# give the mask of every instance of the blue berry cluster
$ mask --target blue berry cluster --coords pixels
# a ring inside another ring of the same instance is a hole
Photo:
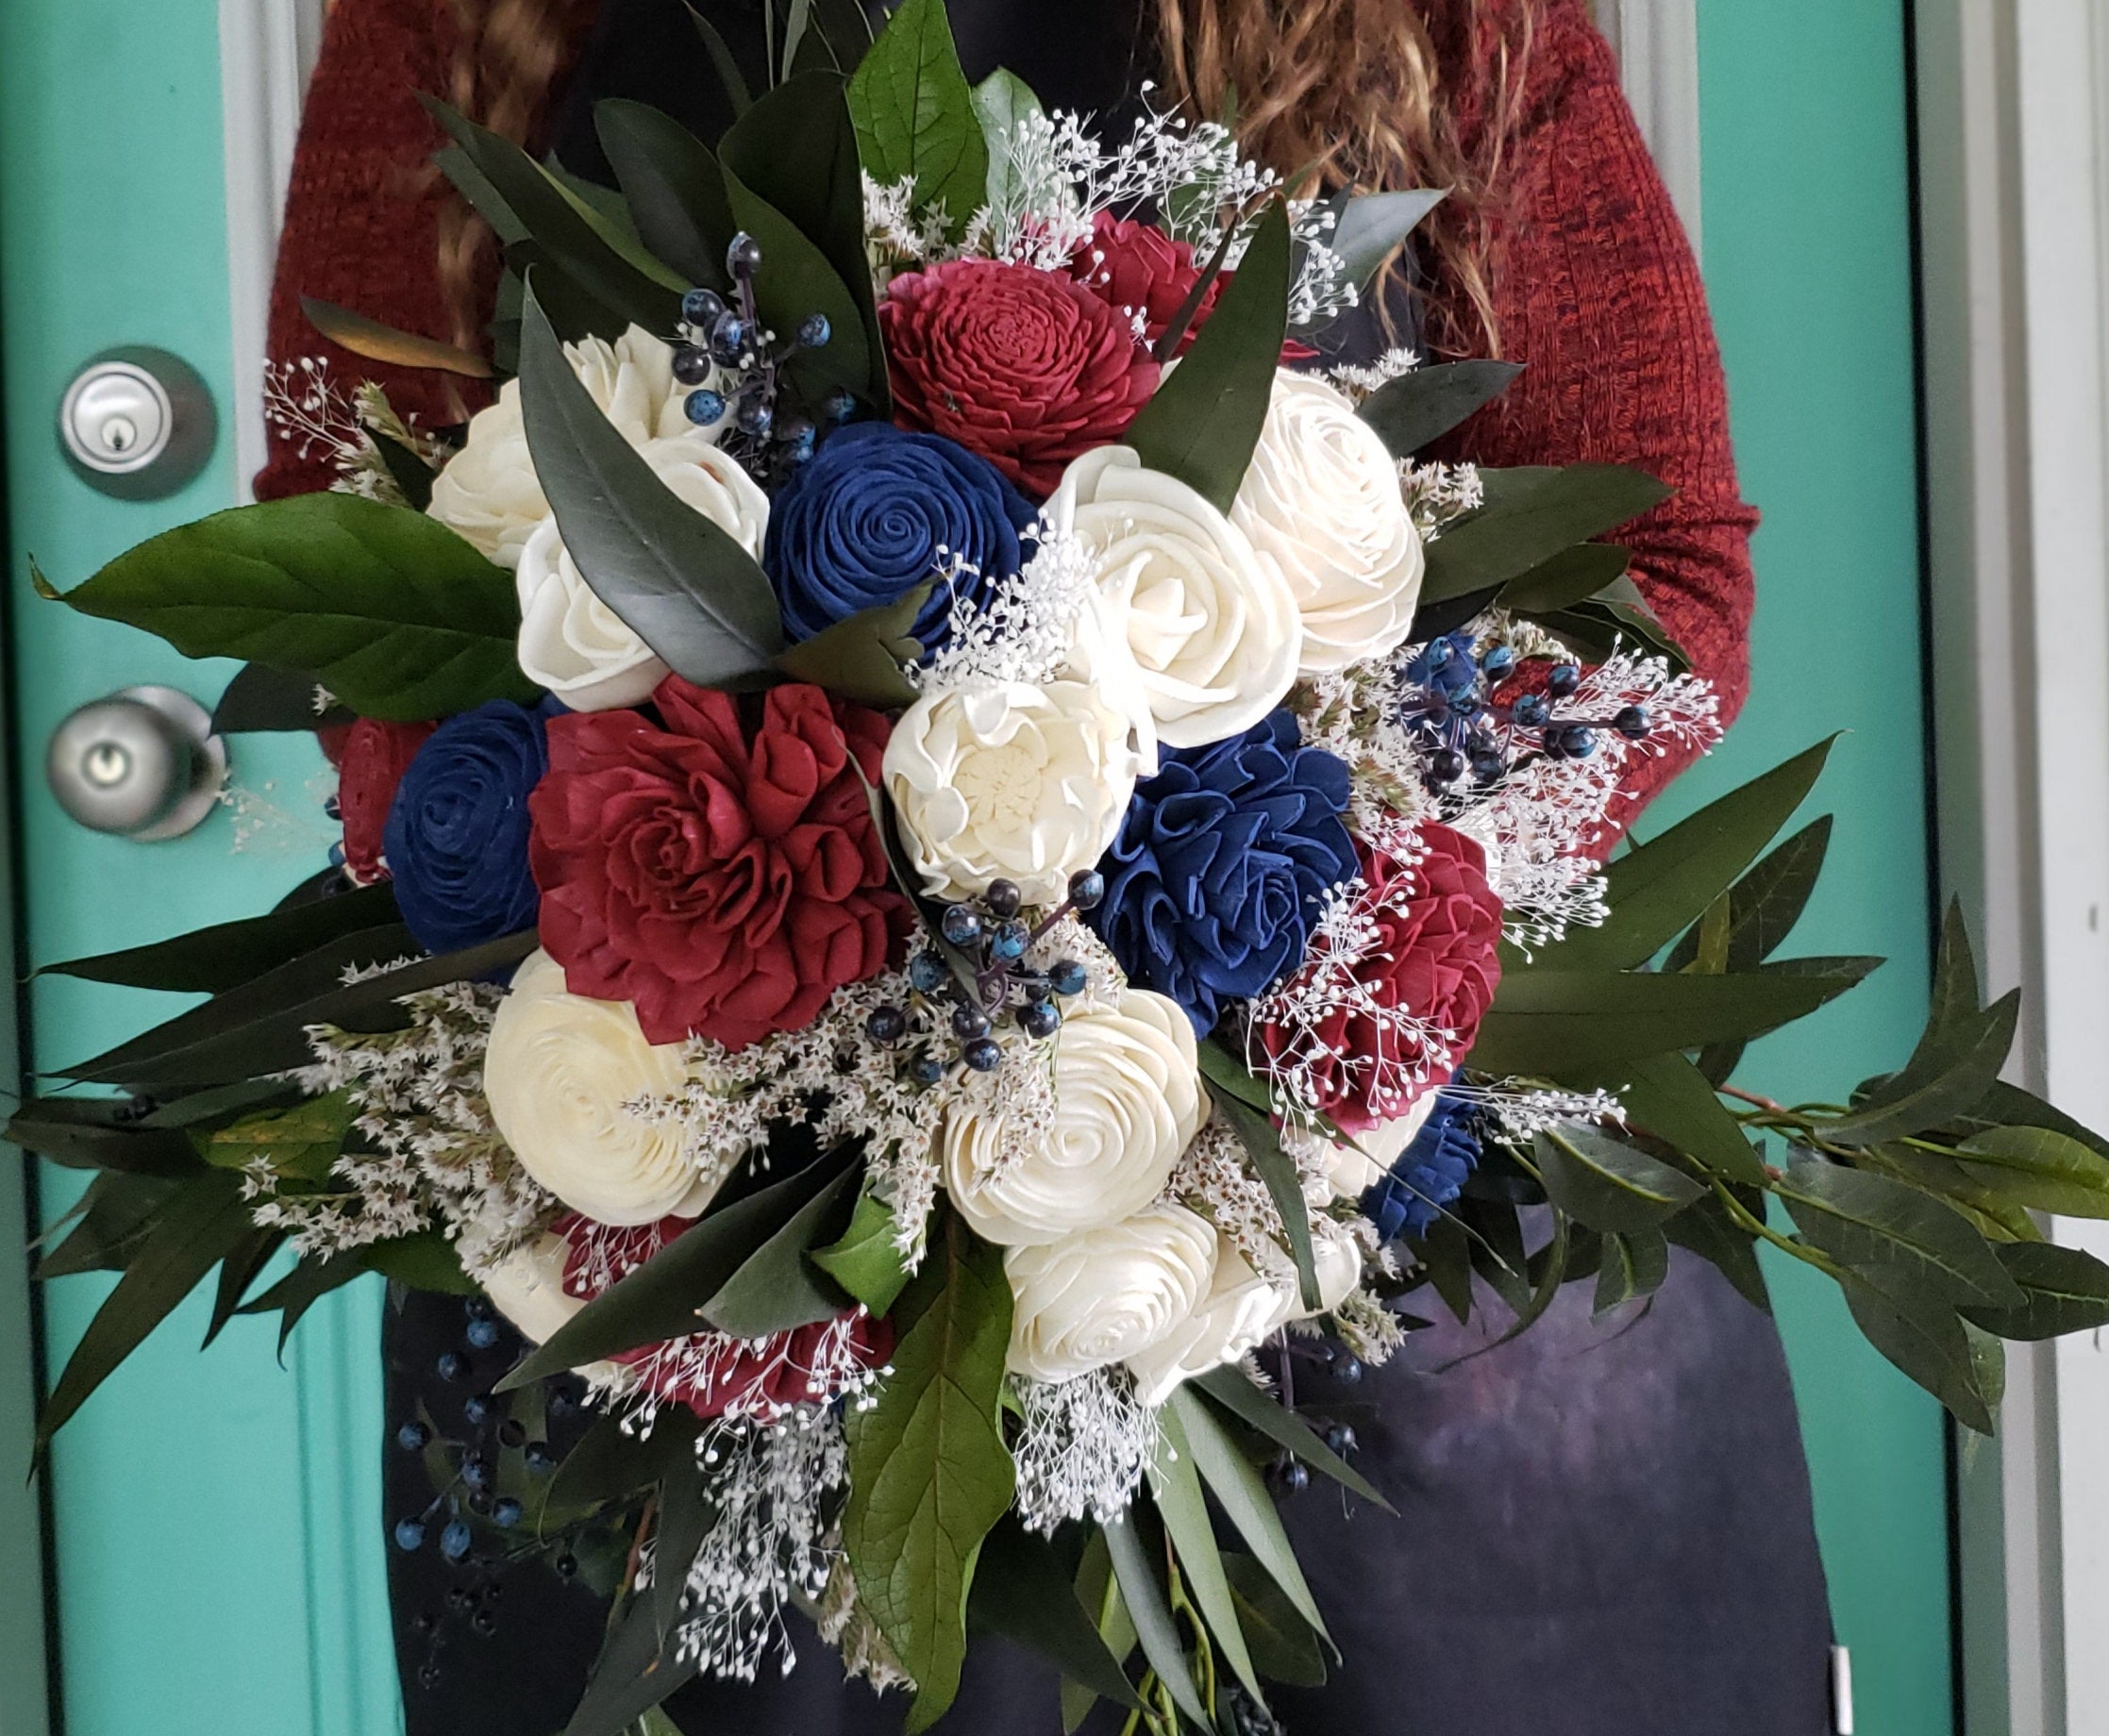
[[[1034,926],[1024,920],[1022,889],[1007,879],[993,880],[981,899],[940,907],[935,924],[945,944],[922,949],[910,960],[908,974],[912,993],[908,1006],[880,1006],[867,1017],[867,1033],[876,1042],[904,1050],[911,1077],[924,1086],[940,1083],[956,1060],[976,1072],[993,1072],[1001,1065],[1004,1051],[993,1033],[998,1020],[1007,1018],[1031,1039],[1051,1039],[1063,1022],[1060,1001],[1080,993],[1089,979],[1086,966],[1077,960],[1060,960],[1042,971],[1023,963],[1030,946],[1066,914],[1093,910],[1105,899],[1104,876],[1092,869],[1070,876],[1066,901]]]
[[[1544,693],[1529,693],[1498,704],[1492,694],[1515,675],[1517,661],[1510,647],[1498,643],[1476,655],[1470,634],[1460,631],[1431,640],[1404,666],[1403,720],[1423,750],[1425,782],[1434,792],[1449,791],[1467,776],[1481,786],[1498,781],[1512,766],[1539,753],[1553,759],[1584,759],[1596,751],[1601,723],[1563,707],[1582,686],[1582,671],[1574,662],[1557,664],[1549,671]],[[1646,706],[1621,708],[1607,726],[1631,741],[1646,740],[1653,726]]]
[[[783,478],[813,459],[819,428],[806,414],[781,413],[782,367],[797,353],[824,348],[833,336],[828,316],[815,311],[806,317],[790,339],[772,347],[756,308],[755,281],[762,262],[762,249],[753,237],[742,231],[728,248],[727,268],[733,284],[732,301],[708,288],[692,288],[681,301],[682,342],[673,362],[676,379],[693,389],[684,402],[688,420],[702,427],[731,422],[720,443],[765,485]],[[853,395],[839,391],[825,407],[831,421],[846,420],[856,408]],[[728,393],[710,383],[721,372],[731,378]]]

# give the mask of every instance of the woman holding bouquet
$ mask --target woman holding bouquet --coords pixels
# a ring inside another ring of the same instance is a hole
[[[1578,1735],[1734,1729],[1741,1736],[1812,1736],[1825,1728],[1829,1625],[1791,1397],[1776,1334],[1709,1266],[1682,1257],[1649,1312],[1615,1330],[1592,1326],[1586,1298],[1567,1291],[1530,1334],[1496,1347],[1500,1323],[1419,1331],[1386,1367],[1299,1376],[1298,1400],[1354,1424],[1360,1465],[1402,1514],[1347,1513],[1330,1488],[1290,1501],[1290,1527],[1345,1659],[1325,1690],[1280,1697],[1289,1728],[1414,1736],[1559,1728]],[[970,77],[1007,65],[1053,107],[1116,116],[1148,100],[1211,117],[1234,108],[1247,152],[1281,172],[1367,189],[1452,188],[1351,342],[1365,357],[1401,342],[1439,355],[1498,354],[1526,367],[1515,387],[1449,442],[1486,465],[1629,463],[1673,485],[1675,497],[1626,531],[1640,589],[1732,714],[1746,689],[1751,515],[1736,495],[1720,372],[1694,259],[1620,93],[1610,52],[1576,0],[951,0],[952,22]],[[611,180],[591,123],[598,98],[639,97],[712,139],[731,118],[722,80],[680,0],[337,0],[303,125],[274,304],[274,360],[317,356],[341,384],[374,376],[423,426],[452,425],[475,408],[440,376],[381,368],[328,346],[301,317],[305,294],[470,349],[481,348],[499,271],[494,241],[428,165],[441,136],[415,100],[428,92],[586,178]],[[601,1611],[582,1590],[518,1574],[477,1639],[447,1615],[448,1570],[430,1553],[391,1558],[411,1736],[535,1736],[574,1704],[600,1638]],[[701,1683],[671,1704],[692,1731],[878,1731],[897,1728],[900,1701],[879,1702],[810,1643],[795,1674],[757,1685]],[[513,1350],[443,1299],[415,1296],[389,1322],[392,1427],[426,1405],[444,1427],[463,1404],[462,1356],[488,1385]],[[946,1730],[1057,1730],[1052,1678],[1021,1654],[979,1648]],[[343,774],[348,834],[385,803],[410,747],[381,728],[350,743]],[[760,86],[767,0],[700,0],[700,9]],[[287,443],[258,483],[266,497],[328,486],[322,457]],[[1682,767],[1669,755],[1640,761],[1626,817]],[[392,1501],[414,1510],[422,1464],[391,1446]],[[371,840],[346,837],[354,863],[373,865]]]

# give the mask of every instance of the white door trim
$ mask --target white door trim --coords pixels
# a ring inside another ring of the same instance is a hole
[[[1698,0],[1591,0],[1597,22],[1619,57],[1622,87],[1697,254],[1701,240],[1699,83]]]

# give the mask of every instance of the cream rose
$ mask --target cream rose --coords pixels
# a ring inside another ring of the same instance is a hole
[[[1114,1224],[1039,1246],[1012,1248],[1004,1260],[1013,1295],[1013,1320],[1007,1362],[1012,1371],[1054,1383],[1144,1353],[1188,1320],[1211,1288],[1216,1254],[1216,1234],[1205,1220],[1181,1206],[1160,1204]]]
[[[1071,874],[1094,866],[1113,839],[1131,796],[1141,764],[1130,724],[1091,687],[1071,680],[1039,686],[1012,683],[941,691],[920,698],[895,726],[884,756],[883,777],[897,812],[906,847],[930,896],[956,899],[979,896],[996,877],[1015,881],[1029,905],[1060,903]]]
[[[1219,1365],[1237,1360],[1277,1330],[1297,1301],[1294,1275],[1285,1282],[1258,1274],[1228,1238],[1219,1238],[1213,1287],[1192,1315],[1156,1344],[1126,1360],[1143,1404],[1163,1405],[1177,1386]]]
[[[1421,1130],[1434,1109],[1438,1093],[1431,1088],[1404,1116],[1382,1123],[1373,1129],[1353,1135],[1354,1143],[1331,1143],[1325,1178],[1331,1198],[1357,1198],[1381,1180]]]
[[[1279,568],[1257,555],[1249,539],[1195,490],[1170,476],[1144,467],[1133,449],[1113,444],[1090,452],[1072,463],[1045,512],[1054,529],[1076,537],[1093,556],[1097,586],[1132,650],[1158,736],[1174,747],[1196,747],[1240,734],[1280,705],[1297,676],[1303,636],[1296,597]]]
[[[523,673],[575,710],[591,711],[640,704],[668,672],[667,667],[589,586],[567,550],[553,513],[544,516],[520,553],[514,577],[522,614],[516,652]],[[760,562],[766,532],[769,505],[767,496],[736,460],[713,446],[677,437],[648,442],[640,449],[655,472],[676,495],[724,529]]]
[[[513,569],[531,535],[549,510],[527,447],[519,385],[516,379],[504,384],[496,401],[471,419],[464,445],[436,478],[427,510],[500,565]],[[687,421],[683,405],[691,390],[673,378],[673,348],[643,327],[633,326],[612,344],[593,336],[564,346],[575,370],[601,409],[632,445],[641,448],[653,440],[678,437],[690,445],[707,445],[713,436]]]
[[[1111,1008],[1077,1010],[1051,1039],[1055,1127],[1042,1147],[1004,1162],[1001,1118],[968,1103],[954,1110],[943,1132],[944,1177],[949,1198],[973,1229],[987,1241],[1012,1246],[1042,1244],[1129,1216],[1154,1202],[1207,1115],[1191,1023],[1175,1002],[1148,991],[1129,990]]]
[[[666,1215],[697,1215],[714,1190],[685,1159],[678,1127],[642,1120],[625,1106],[643,1096],[672,1094],[687,1081],[680,1045],[647,1043],[628,1003],[598,1001],[568,993],[561,965],[539,950],[523,964],[493,1024],[486,1053],[485,1090],[497,1130],[533,1178],[571,1209],[606,1225],[633,1226],[652,1223]]]
[[[545,1233],[476,1275],[493,1306],[533,1345],[544,1344],[587,1305],[562,1289],[569,1246],[561,1237]],[[619,1377],[618,1365],[602,1360],[579,1365],[578,1371],[597,1379],[612,1381]]]
[[[1296,599],[1303,629],[1300,672],[1308,676],[1333,672],[1358,660],[1388,655],[1405,642],[1419,595],[1425,565],[1424,546],[1404,502],[1398,464],[1375,430],[1358,417],[1349,399],[1323,379],[1280,369],[1257,448],[1229,516],[1261,552],[1279,564]]]

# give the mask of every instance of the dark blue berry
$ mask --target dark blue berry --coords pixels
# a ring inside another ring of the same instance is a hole
[[[1099,907],[1105,896],[1106,887],[1103,875],[1096,870],[1083,870],[1072,876],[1068,884],[1068,900],[1079,911],[1088,911]]]
[[[1564,757],[1574,759],[1587,758],[1596,748],[1595,733],[1585,726],[1574,725],[1563,729],[1560,740]]]
[[[754,394],[743,399],[736,413],[736,424],[743,432],[756,439],[767,438],[774,426],[775,413],[773,404],[764,396]]]
[[[493,1348],[499,1342],[500,1330],[496,1322],[490,1319],[477,1319],[469,1322],[465,1334],[466,1341],[473,1349],[485,1350]]]
[[[436,1370],[442,1379],[451,1382],[461,1380],[468,1372],[469,1365],[466,1358],[459,1353],[450,1351],[442,1355],[437,1360]]]
[[[327,861],[330,866],[341,868],[345,865],[347,855],[344,844],[340,841],[331,844],[327,852]]]
[[[811,349],[822,348],[829,342],[831,336],[830,323],[825,314],[817,312],[808,315],[798,327],[797,340],[801,346]]]
[[[1541,726],[1549,717],[1549,706],[1542,694],[1527,694],[1518,698],[1514,705],[1512,713],[1515,724],[1520,727],[1531,728]]]
[[[497,1619],[495,1611],[486,1609],[477,1611],[471,1619],[471,1627],[480,1636],[489,1637],[494,1634],[497,1628]]]
[[[404,1423],[399,1428],[396,1437],[399,1445],[406,1451],[420,1452],[429,1444],[431,1437],[430,1429],[420,1420]]]
[[[557,1461],[556,1457],[546,1442],[529,1442],[524,1450],[524,1461],[529,1471],[539,1473],[545,1473],[553,1469]]]
[[[1350,1386],[1360,1384],[1364,1372],[1364,1365],[1361,1360],[1350,1353],[1343,1352],[1336,1356],[1332,1362],[1331,1371],[1333,1378],[1341,1384]]]
[[[1298,1460],[1285,1456],[1278,1461],[1274,1469],[1275,1481],[1280,1488],[1290,1494],[1299,1494],[1308,1487],[1310,1478],[1307,1467]]]
[[[489,1394],[477,1394],[464,1401],[463,1413],[466,1421],[473,1427],[479,1427],[490,1417],[492,1406]]]
[[[407,1553],[415,1551],[423,1546],[427,1536],[427,1526],[421,1518],[411,1517],[399,1520],[393,1527],[393,1540],[397,1548]]]
[[[461,1477],[465,1485],[473,1490],[482,1490],[489,1486],[493,1474],[493,1467],[488,1460],[473,1456],[464,1460],[461,1468]]]
[[[508,1496],[498,1499],[494,1507],[492,1515],[494,1523],[501,1528],[511,1528],[516,1526],[524,1515],[524,1505],[516,1498]]]
[[[1325,1438],[1328,1446],[1335,1453],[1345,1458],[1352,1454],[1357,1449],[1358,1440],[1352,1427],[1345,1424],[1335,1424],[1326,1431]]]
[[[699,426],[712,426],[724,418],[727,407],[725,397],[715,390],[705,388],[690,392],[684,401],[684,412],[691,423]]]
[[[1023,923],[1013,919],[1003,923],[997,927],[991,939],[991,952],[996,959],[1007,962],[1013,961],[1023,957],[1030,943],[1030,929]]]
[[[854,394],[845,390],[838,390],[829,397],[825,406],[826,413],[830,420],[839,423],[848,420],[857,410],[857,400]]]
[[[1496,645],[1487,651],[1481,660],[1481,668],[1489,680],[1498,680],[1513,668],[1515,660],[1514,652],[1507,645]]]
[[[912,985],[921,993],[931,993],[945,986],[950,976],[949,969],[943,956],[933,951],[921,951],[912,957],[909,967],[909,975]]]
[[[680,384],[691,387],[702,387],[710,381],[713,369],[713,364],[707,351],[697,345],[685,345],[676,351],[672,364],[673,376]]]
[[[1074,960],[1063,960],[1056,962],[1048,972],[1048,980],[1052,991],[1058,995],[1072,996],[1082,992],[1088,981],[1088,973],[1084,963]]]
[[[968,946],[979,941],[983,926],[981,915],[968,905],[952,905],[946,910],[940,921],[941,933],[947,942],[956,946]]]
[[[753,328],[745,319],[735,313],[728,312],[717,322],[711,334],[710,350],[712,357],[720,365],[730,367],[738,366],[752,340]]]
[[[880,1043],[891,1043],[897,1041],[906,1032],[907,1021],[905,1013],[900,1008],[889,1005],[877,1008],[866,1019],[866,1030],[872,1040]]]
[[[1017,1013],[1017,1022],[1028,1036],[1037,1040],[1051,1038],[1062,1025],[1062,1013],[1052,1001],[1036,1001],[1028,1004]]]
[[[1428,776],[1432,783],[1447,785],[1454,783],[1463,776],[1465,769],[1465,756],[1455,749],[1445,747],[1431,757]]]
[[[985,1036],[990,1028],[990,1021],[985,1011],[974,1004],[962,1002],[953,1009],[949,1022],[954,1035],[964,1043]]]
[[[467,1557],[472,1547],[473,1538],[471,1527],[465,1520],[456,1519],[448,1524],[442,1534],[440,1546],[443,1555],[450,1561],[460,1562]]]
[[[984,902],[992,914],[1000,919],[1008,919],[1016,915],[1023,903],[1022,890],[1013,881],[1003,878],[991,881],[984,895]]]
[[[682,300],[681,310],[682,320],[689,326],[706,330],[710,329],[727,309],[723,298],[710,289],[697,287],[687,292]]]
[[[1506,771],[1506,758],[1498,750],[1490,748],[1472,754],[1470,763],[1474,777],[1482,784],[1492,783],[1499,779]]]
[[[782,448],[783,461],[793,469],[800,468],[812,462],[816,451],[816,435],[810,430],[784,444]]]
[[[1622,709],[1614,718],[1614,726],[1621,736],[1636,741],[1646,739],[1651,731],[1651,719],[1646,706],[1632,705]]]
[[[561,1577],[568,1579],[576,1576],[578,1570],[578,1563],[576,1557],[567,1552],[558,1557],[553,1564],[555,1572]]]
[[[993,1038],[981,1037],[966,1043],[963,1052],[963,1058],[967,1065],[977,1072],[989,1073],[996,1071],[1002,1063],[1002,1049]]]
[[[776,426],[776,437],[780,443],[791,445],[812,442],[817,437],[817,431],[812,420],[800,414],[781,419]]]
[[[916,1082],[925,1086],[933,1086],[943,1080],[946,1070],[945,1062],[933,1054],[927,1051],[916,1056],[910,1068],[911,1076]]]
[[[735,235],[728,248],[727,257],[727,269],[735,278],[749,276],[760,269],[762,259],[762,249],[758,242],[748,233],[743,231]]]
[[[1579,688],[1582,678],[1582,671],[1578,665],[1570,663],[1555,665],[1548,676],[1547,689],[1552,695],[1563,697],[1571,694]]]

